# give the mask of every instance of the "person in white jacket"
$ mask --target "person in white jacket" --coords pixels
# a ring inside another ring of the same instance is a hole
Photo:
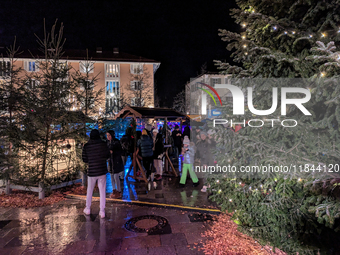
[[[187,172],[189,171],[190,176],[195,187],[199,185],[199,181],[193,169],[194,158],[195,150],[194,146],[190,146],[190,141],[188,137],[189,136],[185,136],[183,142],[182,154],[183,156],[183,166],[182,175],[180,181],[180,186],[184,186],[186,182],[187,176]]]

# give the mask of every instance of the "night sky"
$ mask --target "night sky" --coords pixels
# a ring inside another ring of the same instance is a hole
[[[64,1],[39,1],[35,0],[25,1],[20,0],[8,1],[1,0],[0,17],[0,46],[9,46],[13,41],[15,35],[17,39],[17,43],[23,49],[31,49],[38,48],[34,34],[43,37],[43,18],[49,31],[56,19],[64,24],[64,37],[66,38],[65,49],[95,49],[100,46],[105,50],[111,50],[118,46],[120,51],[160,61],[161,65],[155,76],[155,81],[161,101],[161,106],[171,106],[173,97],[184,88],[185,83],[200,73],[201,67],[206,62],[208,71],[217,71],[212,61],[215,59],[228,61],[230,53],[226,49],[226,43],[222,41],[218,35],[219,28],[237,31],[237,27],[229,14],[231,9],[237,5],[232,1],[157,1],[153,0],[143,1],[130,1],[126,0],[120,1],[78,1],[74,0]]]

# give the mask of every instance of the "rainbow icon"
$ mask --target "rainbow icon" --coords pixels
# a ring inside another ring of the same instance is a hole
[[[213,87],[204,83],[201,82],[199,83],[207,87],[212,91],[214,92],[214,93],[217,97],[218,98],[221,105],[222,107],[222,102],[220,97],[216,91]],[[216,101],[215,99],[211,92],[206,89],[202,88],[198,88],[206,92],[213,100],[215,104],[216,107],[217,105]]]

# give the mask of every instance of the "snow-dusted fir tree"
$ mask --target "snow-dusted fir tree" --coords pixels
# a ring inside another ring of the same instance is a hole
[[[172,109],[173,109],[181,113],[184,113],[185,115],[187,108],[186,99],[186,95],[185,90],[183,90],[180,92],[174,97]]]
[[[340,229],[336,220],[340,217],[340,205],[334,193],[338,192],[339,172],[335,172],[334,165],[340,162],[339,123],[339,76],[340,72],[338,55],[334,46],[338,43],[340,36],[339,29],[340,19],[338,15],[340,3],[333,1],[283,1],[237,0],[238,8],[231,11],[232,15],[240,26],[240,34],[220,29],[222,40],[228,42],[227,49],[232,51],[233,60],[240,65],[234,66],[220,61],[216,62],[224,72],[234,74],[234,78],[271,78],[271,80],[258,80],[253,97],[255,109],[266,110],[272,108],[272,87],[307,87],[311,93],[311,100],[305,106],[312,115],[305,117],[297,107],[287,107],[287,116],[281,116],[281,107],[266,119],[295,119],[299,124],[293,128],[285,128],[280,125],[272,127],[267,125],[260,128],[245,127],[236,133],[221,127],[216,136],[219,144],[233,149],[227,155],[217,152],[217,162],[222,165],[234,165],[238,167],[247,165],[302,166],[303,172],[299,167],[296,172],[249,175],[220,177],[214,176],[210,181],[213,197],[223,208],[234,212],[235,221],[247,232],[263,243],[269,243],[290,253],[308,254],[315,252],[319,249],[330,252],[333,246],[331,239],[334,229]],[[253,115],[246,109],[244,120],[254,119]],[[327,174],[320,174],[316,167],[326,169]],[[251,86],[246,79],[240,83],[245,87]],[[224,117],[237,119],[226,112]],[[288,81],[280,78],[301,78]],[[333,173],[327,170],[333,163]]]

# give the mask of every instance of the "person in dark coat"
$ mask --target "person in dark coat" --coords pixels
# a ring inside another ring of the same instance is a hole
[[[129,126],[126,130],[125,134],[121,137],[120,141],[123,151],[122,155],[123,165],[125,166],[128,157],[129,155],[132,159],[133,152],[133,150],[134,142],[132,136],[132,128],[130,127]]]
[[[87,191],[86,206],[84,210],[84,214],[89,215],[92,199],[93,190],[97,181],[100,195],[100,210],[99,214],[101,218],[105,217],[106,188],[107,161],[110,156],[110,152],[105,142],[101,140],[99,132],[96,128],[90,132],[90,140],[84,145],[82,153],[82,158],[85,163],[88,163],[88,169],[87,173],[88,177],[87,184],[88,184]]]
[[[154,160],[153,161],[156,171],[156,176],[157,174],[156,180],[158,180],[162,179],[163,168],[162,167],[162,158],[164,150],[163,139],[161,134],[159,134],[157,129],[154,129],[153,132],[153,141],[154,145],[153,150],[153,156]]]
[[[183,137],[188,136],[189,141],[190,139],[190,127],[188,126],[187,125],[184,129],[183,133]]]
[[[142,162],[143,160],[143,165],[146,171],[146,176],[149,180],[149,178],[151,174],[151,167],[153,160],[153,142],[152,138],[148,135],[147,130],[144,129],[142,132],[142,135],[140,139],[137,144],[137,155],[139,150],[140,152],[141,150]]]
[[[109,167],[109,171],[111,175],[111,180],[113,189],[113,193],[110,198],[121,198],[122,196],[121,192],[121,188],[119,176],[124,170],[123,160],[122,159],[122,155],[123,151],[119,140],[115,137],[115,132],[113,131],[108,131],[106,135],[107,137],[107,145],[110,151]]]
[[[164,137],[164,131],[162,126],[160,126],[158,132],[159,130],[159,134],[162,135],[163,139]]]
[[[180,152],[181,154],[182,142],[182,134],[180,130],[179,131],[179,126],[177,125],[175,125],[175,129],[172,133],[172,137],[174,142],[174,147],[175,151],[176,159],[178,159]]]

